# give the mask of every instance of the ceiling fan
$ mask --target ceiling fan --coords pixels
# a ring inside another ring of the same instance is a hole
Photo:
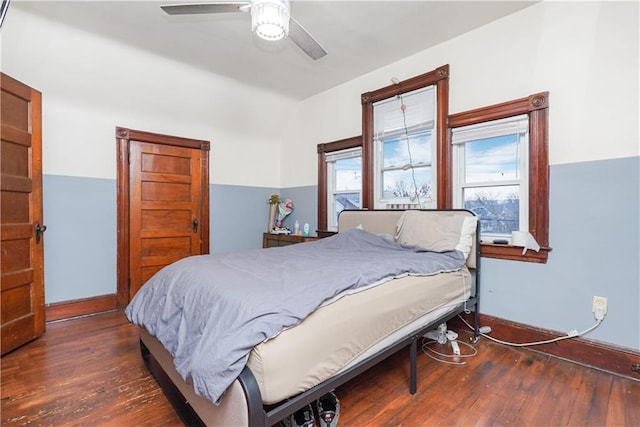
[[[327,54],[325,50],[290,14],[290,5],[289,0],[247,0],[243,1],[221,1],[202,3],[167,5],[161,7],[168,15],[199,14],[220,13],[251,12],[252,31],[262,39],[273,41],[288,37],[310,57],[315,60],[321,58]]]

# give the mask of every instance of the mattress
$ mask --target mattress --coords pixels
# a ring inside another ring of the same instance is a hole
[[[458,271],[429,276],[409,276],[389,281],[368,290],[345,296],[316,310],[301,323],[258,345],[250,353],[247,364],[255,377],[261,392],[263,403],[268,404],[276,403],[313,387],[360,360],[401,338],[405,330],[425,325],[468,300],[471,287],[471,275],[465,267]]]

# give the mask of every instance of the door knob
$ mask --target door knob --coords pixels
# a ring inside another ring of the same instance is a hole
[[[196,233],[198,230],[198,224],[199,224],[197,219],[194,219],[192,223],[192,228],[194,233]]]
[[[46,231],[47,228],[46,225],[41,226],[38,221],[35,226],[35,239],[37,244],[40,242],[42,234]]]

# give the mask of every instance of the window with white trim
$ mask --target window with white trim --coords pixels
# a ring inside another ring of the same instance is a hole
[[[327,229],[331,231],[337,231],[338,223],[338,216],[341,211],[345,209],[360,209],[362,197],[362,148],[358,147],[325,153],[327,192]]]
[[[453,145],[453,193],[454,207],[468,209],[476,213],[481,221],[481,239],[485,242],[492,242],[498,239],[510,241],[512,231],[528,231],[529,169],[529,118],[527,114],[460,127],[452,129],[451,141]]]
[[[435,208],[435,199],[437,178],[436,161],[435,128],[436,94],[435,87],[432,85],[373,103],[373,125],[374,163],[375,167],[373,176],[374,194],[374,208],[386,209]]]

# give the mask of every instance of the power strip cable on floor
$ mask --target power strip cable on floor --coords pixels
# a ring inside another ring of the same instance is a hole
[[[487,326],[480,327],[480,335],[495,342],[509,346],[522,347],[532,346],[552,343],[567,339],[578,337],[586,334],[597,328],[601,323],[603,319],[597,319],[596,323],[586,330],[579,332],[575,330],[571,331],[565,336],[560,336],[552,339],[532,342],[524,343],[515,343],[502,340],[489,336],[488,334],[492,329]],[[461,321],[474,332],[474,329],[463,317],[459,315]],[[483,329],[488,332],[483,332]]]

